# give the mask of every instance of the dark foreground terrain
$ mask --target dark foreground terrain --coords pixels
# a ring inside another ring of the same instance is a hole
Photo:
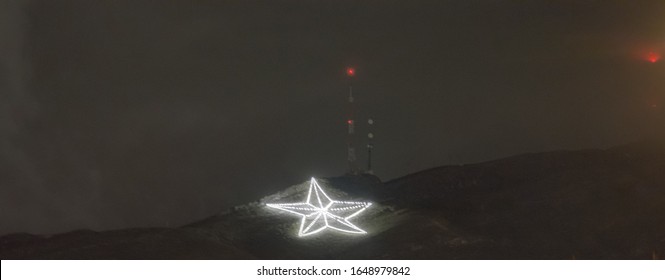
[[[177,228],[142,228],[97,232],[84,230],[48,236],[24,234],[11,234],[0,238],[0,259],[330,259],[650,259],[665,256],[665,150],[661,142],[635,144],[603,150],[562,151],[522,155],[489,162],[460,166],[445,166],[423,171],[383,183],[373,176],[341,177],[320,180],[321,185],[331,197],[341,200],[373,201],[374,205],[351,221],[369,232],[361,236],[332,232],[301,238],[297,236],[300,218],[263,206],[268,202],[301,201],[309,186],[307,182],[287,188],[281,192],[192,224]]]

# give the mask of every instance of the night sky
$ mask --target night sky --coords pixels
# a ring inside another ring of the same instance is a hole
[[[357,71],[354,83],[359,135],[367,134],[366,118],[375,119],[374,171],[384,181],[434,166],[479,162],[522,153],[566,149],[603,148],[638,140],[664,125],[665,87],[665,61],[657,61],[665,52],[665,1],[377,1],[195,1],[94,1],[82,0],[38,1],[0,0],[0,234],[19,231],[50,233],[89,227],[96,230],[141,226],[177,226],[200,219],[239,204],[250,202],[313,176],[338,176],[346,171],[346,118],[348,86],[345,69],[352,65]],[[359,161],[364,164],[366,142],[359,137]]]

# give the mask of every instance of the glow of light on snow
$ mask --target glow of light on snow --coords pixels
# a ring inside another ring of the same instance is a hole
[[[326,229],[330,229],[347,233],[358,234],[365,234],[367,233],[348,220],[356,216],[373,204],[368,202],[338,201],[331,199],[323,190],[314,178],[311,179],[306,202],[296,203],[274,204],[266,204],[266,206],[301,216],[301,222],[298,235],[302,237],[315,234],[321,232]]]

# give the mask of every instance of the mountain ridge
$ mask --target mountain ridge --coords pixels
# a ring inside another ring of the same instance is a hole
[[[5,259],[89,259],[328,259],[640,259],[655,258],[665,251],[665,171],[665,149],[660,141],[629,144],[607,149],[529,153],[486,162],[456,166],[441,166],[414,173],[385,182],[371,175],[322,178],[320,183],[332,197],[347,200],[367,200],[375,202],[368,210],[354,219],[354,223],[369,233],[363,236],[351,236],[328,231],[305,239],[296,237],[300,218],[264,207],[265,203],[300,201],[308,186],[308,181],[295,185],[251,203],[234,207],[224,212],[178,228],[142,228],[99,232],[77,231],[49,236],[13,234],[0,237],[0,258]]]

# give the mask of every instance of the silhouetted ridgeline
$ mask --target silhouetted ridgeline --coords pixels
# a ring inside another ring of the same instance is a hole
[[[252,258],[289,259],[538,259],[650,259],[665,254],[665,150],[662,142],[645,142],[604,150],[563,151],[528,154],[483,163],[460,166],[445,166],[426,170],[383,183],[373,176],[328,178],[319,182],[330,195],[340,199],[369,200],[376,202],[369,210],[353,219],[355,223],[369,232],[364,236],[350,236],[333,232],[305,238],[296,237],[300,218],[267,209],[262,205],[268,202],[289,200],[298,201],[307,188],[307,182],[290,187],[279,193],[181,228],[153,228],[120,230],[100,232],[78,231],[50,236],[16,234],[0,237],[0,258],[5,259],[145,259],[245,259]]]

